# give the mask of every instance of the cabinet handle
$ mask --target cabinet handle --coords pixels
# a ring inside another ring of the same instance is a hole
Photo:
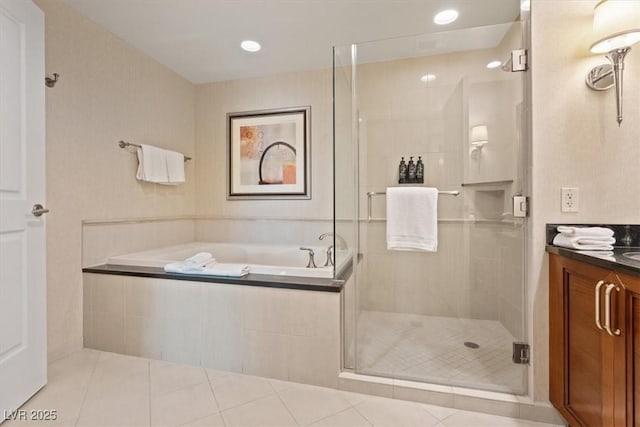
[[[614,284],[610,284],[606,286],[605,295],[605,322],[604,326],[608,334],[612,336],[619,336],[621,333],[619,327],[612,331],[611,326],[611,293],[614,289],[618,292],[621,290]]]
[[[601,288],[604,284],[604,280],[600,280],[597,284],[595,288],[595,323],[599,330],[604,330],[600,320],[600,292]]]

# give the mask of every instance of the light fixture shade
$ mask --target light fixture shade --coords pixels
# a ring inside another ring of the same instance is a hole
[[[617,49],[628,47],[640,41],[640,1],[636,0],[602,0],[595,7],[594,12],[593,31],[596,42],[591,46],[591,53],[605,53]]]
[[[471,127],[471,132],[470,143],[476,146],[480,146],[488,143],[488,130],[486,125],[480,125]]]

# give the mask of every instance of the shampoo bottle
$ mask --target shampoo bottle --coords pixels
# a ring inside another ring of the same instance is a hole
[[[419,183],[424,183],[424,165],[420,155],[416,164],[416,182]]]
[[[413,157],[410,157],[410,160],[408,164],[407,171],[407,182],[410,183],[415,183],[416,181],[416,166],[413,160]]]
[[[402,184],[407,182],[407,166],[403,156],[402,158],[399,165],[398,174],[398,184]]]

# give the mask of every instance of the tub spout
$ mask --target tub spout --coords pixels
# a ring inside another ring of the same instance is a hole
[[[335,233],[331,232],[328,232],[324,233],[319,236],[319,240],[323,240],[326,237],[330,236],[334,236],[336,241],[336,248],[342,249],[346,249],[349,247],[348,246],[345,240],[339,235]]]

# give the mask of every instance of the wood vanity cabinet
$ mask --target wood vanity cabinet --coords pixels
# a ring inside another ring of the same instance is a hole
[[[550,316],[550,400],[572,426],[607,427],[640,426],[640,326],[640,278],[602,268],[550,253]]]

